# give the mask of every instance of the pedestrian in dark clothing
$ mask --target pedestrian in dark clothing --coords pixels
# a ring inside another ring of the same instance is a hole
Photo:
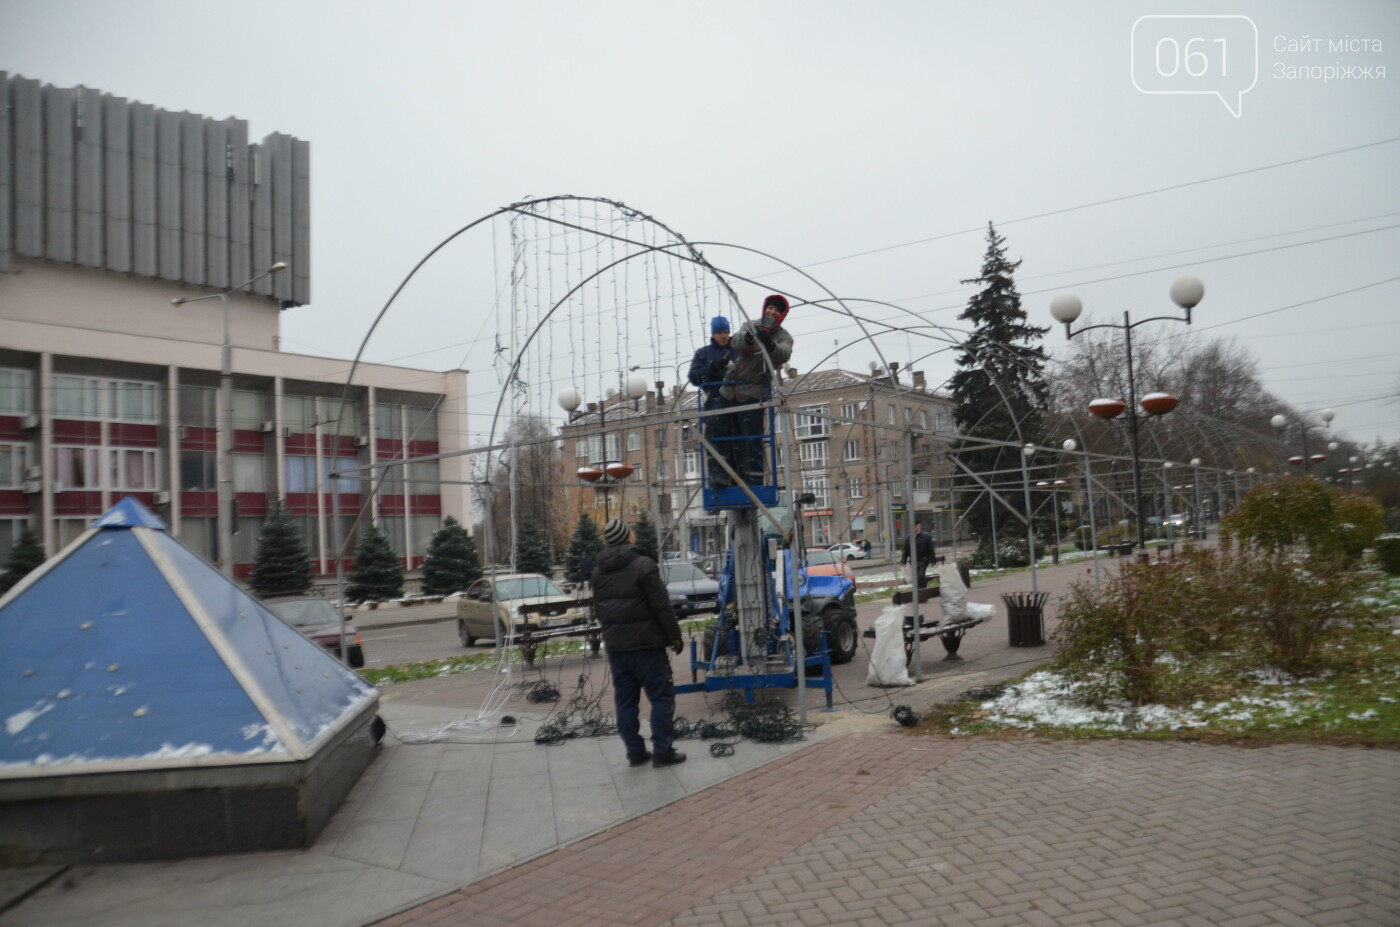
[[[792,336],[781,326],[789,311],[788,300],[778,293],[765,298],[761,318],[744,323],[731,342],[739,358],[731,367],[722,394],[736,406],[762,401],[771,395],[771,379],[790,359],[794,342]],[[731,413],[732,434],[738,439],[732,443],[740,447],[744,466],[735,468],[748,484],[762,483],[764,471],[763,436],[766,431],[764,409]]]
[[[933,540],[923,529],[921,523],[915,522],[915,534],[906,542],[901,560],[901,566],[906,566],[909,562],[912,550],[915,565],[915,581],[917,589],[923,589],[927,587],[927,570],[935,555],[935,548]]]
[[[580,567],[581,585],[586,588],[591,587],[592,575],[595,569],[595,562],[594,557],[590,554],[585,553],[580,560]]]
[[[726,317],[717,316],[711,320],[711,340],[695,352],[688,373],[688,381],[702,391],[701,409],[705,414],[701,420],[704,436],[735,472],[743,473],[741,446],[733,440],[732,416],[723,412],[733,404],[723,396],[721,388],[725,381],[727,369],[738,355],[730,345],[730,323]],[[732,480],[717,460],[706,453],[709,486],[713,489],[721,489],[733,485]]]
[[[683,651],[682,634],[656,563],[633,545],[630,529],[619,517],[609,520],[603,533],[604,549],[600,552],[593,578],[595,607],[612,674],[618,731],[624,742],[630,767],[641,766],[649,760],[657,768],[684,762],[685,755],[673,749],[675,694],[668,647],[677,655]],[[639,703],[643,689],[651,706],[650,721],[653,752],[648,752],[640,734]]]

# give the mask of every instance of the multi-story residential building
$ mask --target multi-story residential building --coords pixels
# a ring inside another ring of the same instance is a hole
[[[791,370],[784,384],[789,415],[777,417],[779,465],[786,464],[784,429],[790,430],[801,490],[812,493],[816,500],[803,511],[806,542],[815,547],[850,539],[868,539],[877,547],[898,541],[908,528],[909,494],[903,466],[906,431],[912,436],[913,510],[941,539],[951,536],[954,513],[948,502],[947,440],[954,432],[952,399],[928,390],[919,372],[902,385],[896,374],[865,375],[842,370],[824,370],[799,376]],[[563,428],[565,468],[601,469],[609,462],[622,462],[633,468],[627,477],[583,493],[581,504],[597,518],[603,518],[603,495],[609,496],[608,511],[631,518],[645,510],[660,524],[664,546],[711,554],[723,548],[722,516],[704,511],[700,495],[702,451],[694,432],[695,393],[673,388],[663,401],[655,392],[636,402],[613,397],[603,404],[601,419],[596,406]]]
[[[376,518],[410,568],[422,560],[428,539],[447,513],[470,523],[464,456],[387,468],[375,493],[366,472],[328,480],[331,472],[464,449],[466,374],[361,364],[347,389],[348,361],[280,351],[280,314],[310,302],[309,160],[306,143],[280,134],[249,145],[246,123],[166,111],[85,88],[65,89],[0,75],[0,561],[26,526],[36,529],[50,555],[79,535],[92,519],[129,494],[158,512],[186,544],[236,577],[250,572],[260,522],[271,499],[280,495],[300,525],[318,572],[333,572],[338,551],[353,552],[357,515]],[[289,269],[240,287],[278,261]],[[176,307],[172,298],[216,297]]]

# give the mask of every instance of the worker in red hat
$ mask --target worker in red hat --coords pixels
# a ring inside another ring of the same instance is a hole
[[[763,401],[771,395],[771,378],[780,372],[791,356],[794,338],[781,326],[789,311],[789,302],[780,293],[765,297],[761,317],[745,322],[730,342],[737,358],[730,366],[721,394],[735,406]],[[740,442],[744,452],[739,457],[745,465],[740,474],[748,484],[762,483],[764,470],[762,437],[765,431],[765,414],[762,408],[731,413],[732,433],[736,438],[748,438]]]

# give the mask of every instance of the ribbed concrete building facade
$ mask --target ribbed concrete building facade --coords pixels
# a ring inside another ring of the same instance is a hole
[[[235,576],[249,572],[261,518],[270,500],[280,494],[298,520],[319,572],[333,572],[337,552],[352,552],[358,523],[375,518],[410,568],[421,561],[431,534],[448,514],[470,523],[465,457],[390,467],[374,495],[367,476],[327,479],[335,471],[462,450],[466,433],[466,373],[360,364],[347,391],[348,361],[281,352],[280,313],[310,302],[310,144],[280,133],[250,144],[245,121],[171,112],[86,88],[59,88],[0,72],[0,428],[0,558],[27,525],[37,531],[52,555],[122,497],[131,494],[166,517],[177,536],[212,561],[226,560]],[[175,307],[171,300],[216,297]]]

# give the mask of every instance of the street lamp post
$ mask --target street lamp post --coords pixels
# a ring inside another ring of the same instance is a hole
[[[1200,540],[1205,538],[1204,530],[1205,520],[1202,513],[1200,484],[1201,480],[1200,468],[1202,464],[1202,458],[1194,457],[1190,462],[1193,468],[1193,481],[1195,493],[1195,524],[1191,526],[1193,536]],[[1218,493],[1218,479],[1217,481],[1217,495]]]
[[[1085,490],[1089,514],[1090,542],[1090,551],[1093,562],[1094,578],[1097,589],[1101,584],[1098,552],[1096,518],[1094,504],[1089,455],[1087,451],[1083,455]],[[1062,446],[1064,450],[1071,453],[1075,452],[1078,446],[1074,438],[1064,440]]]
[[[610,495],[614,485],[626,479],[634,470],[624,459],[626,452],[619,439],[619,461],[608,460],[606,420],[606,401],[595,404],[599,417],[599,429],[601,436],[601,467],[588,466],[579,468],[576,475],[581,480],[603,494],[604,510],[604,523],[610,519]],[[583,402],[582,394],[576,387],[564,387],[557,395],[557,403],[569,416],[570,422],[583,415],[595,410],[594,404],[582,412],[578,411]],[[636,400],[646,394],[647,381],[641,375],[633,373],[624,377],[621,394],[625,399]]]
[[[1028,443],[1022,447],[1021,464],[1023,479],[1023,489],[1027,523],[1026,531],[1032,590],[1033,594],[1038,592],[1037,561],[1034,540],[1033,512],[1031,504],[1028,465],[1029,458],[1035,453],[1037,449],[1034,444]]]
[[[221,299],[223,328],[221,351],[220,386],[220,399],[216,422],[216,472],[218,547],[219,567],[224,576],[232,578],[234,567],[233,540],[233,494],[231,466],[233,403],[229,297],[233,293],[251,285],[266,276],[282,274],[287,270],[286,262],[276,262],[265,270],[241,284],[218,293],[195,297],[177,297],[170,302],[176,306],[216,298]]]
[[[1287,457],[1289,464],[1300,465],[1306,474],[1313,463],[1320,463],[1326,460],[1326,453],[1309,454],[1307,432],[1311,425],[1306,421],[1300,419],[1298,423],[1301,441],[1302,455]],[[1279,433],[1282,446],[1290,419],[1281,414],[1275,414],[1269,422]],[[1330,423],[1335,417],[1335,412],[1330,409],[1323,409],[1318,416],[1324,422],[1324,427],[1330,431]],[[1336,442],[1328,442],[1327,450],[1335,450],[1338,446]]]
[[[1067,340],[1096,328],[1121,328],[1123,332],[1127,371],[1130,448],[1133,468],[1134,500],[1137,508],[1138,546],[1145,546],[1145,537],[1139,456],[1137,406],[1132,353],[1132,329],[1148,322],[1163,320],[1191,322],[1191,311],[1203,298],[1205,288],[1199,279],[1191,275],[1182,275],[1175,280],[1170,289],[1170,298],[1185,311],[1184,317],[1168,316],[1152,317],[1131,323],[1129,312],[1124,311],[1122,325],[1107,323],[1083,326],[1075,332],[1071,325],[1082,313],[1082,304],[1078,297],[1071,293],[1058,294],[1051,302],[1050,310],[1053,317],[1065,325]],[[1153,397],[1144,397],[1144,403]]]

